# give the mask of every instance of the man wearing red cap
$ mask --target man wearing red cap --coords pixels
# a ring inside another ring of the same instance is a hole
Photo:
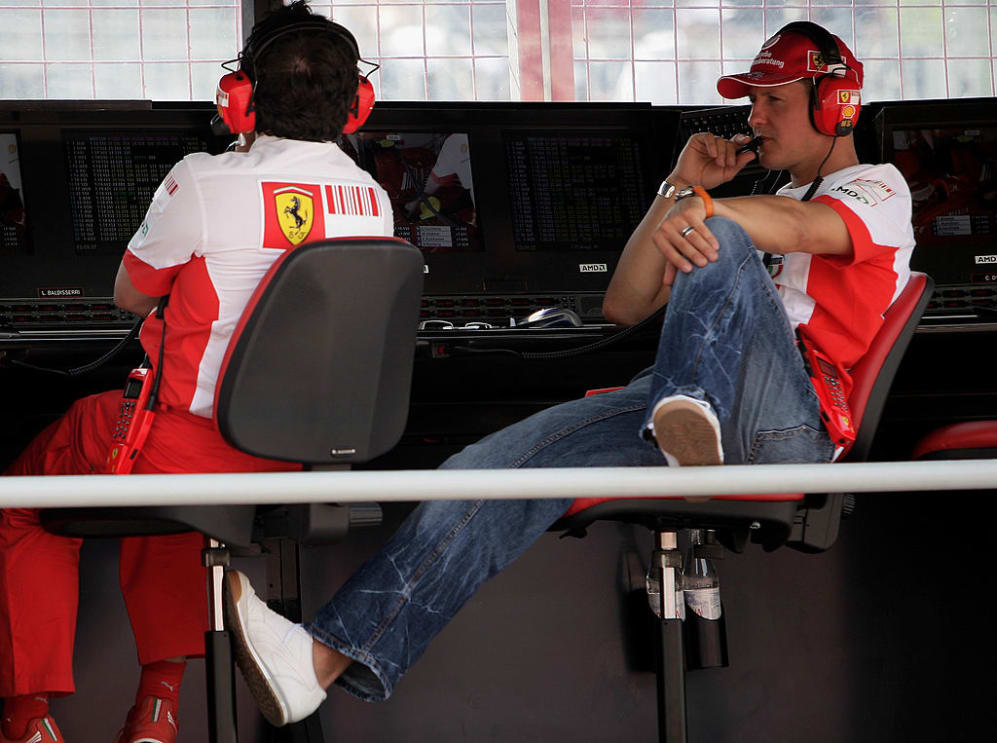
[[[757,155],[744,149],[748,136],[726,140],[707,133],[693,135],[625,249],[605,299],[605,315],[624,325],[637,322],[669,302],[655,366],[620,390],[555,406],[471,445],[443,465],[452,468],[745,464],[831,461],[839,450],[821,422],[819,403],[793,335],[799,329],[838,366],[847,370],[866,352],[885,311],[906,285],[913,244],[910,194],[899,172],[891,165],[860,165],[850,134],[860,112],[862,67],[841,40],[814,24],[796,22],[766,41],[748,73],[721,77],[717,87],[724,97],[749,97],[758,159],[768,169],[789,171],[791,182],[776,194],[712,200],[707,190],[730,180]],[[332,682],[364,700],[387,699],[405,672],[481,584],[507,566],[573,504],[570,499],[506,501],[425,502],[416,509],[389,542],[359,570],[306,627],[291,625],[257,598],[244,574],[229,574],[227,619],[239,647],[240,664],[265,715],[276,725],[303,718],[318,706]]]

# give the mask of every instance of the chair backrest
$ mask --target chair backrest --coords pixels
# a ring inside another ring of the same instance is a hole
[[[932,294],[934,281],[924,273],[912,272],[907,285],[884,315],[884,322],[866,353],[851,371],[853,384],[849,399],[849,403],[858,435],[847,455],[848,461],[864,461],[867,457],[882,414],[887,397],[898,367]]]
[[[215,415],[220,432],[233,446],[258,456],[314,464],[342,464],[366,461],[390,449],[399,439],[406,424],[424,267],[421,252],[408,242],[393,238],[337,238],[306,244],[281,256],[263,279],[244,312],[226,352],[216,390]]]

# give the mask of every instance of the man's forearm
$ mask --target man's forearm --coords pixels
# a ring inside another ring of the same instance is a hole
[[[849,254],[852,248],[850,236],[843,220],[830,206],[816,202],[802,202],[786,196],[748,196],[714,200],[714,215],[728,218],[738,223],[749,236],[756,247],[765,252],[780,254],[795,252],[807,252],[817,254]]]
[[[662,281],[667,262],[652,241],[652,235],[673,203],[674,199],[657,196],[644,217],[629,239],[620,257],[605,296],[603,306],[603,314],[610,321],[620,325],[632,325],[650,315],[667,301],[670,294],[670,287],[663,285]]]

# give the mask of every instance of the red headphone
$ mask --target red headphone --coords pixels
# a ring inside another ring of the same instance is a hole
[[[824,28],[811,22],[801,21],[791,23],[783,27],[777,34],[796,33],[807,37],[817,45],[824,66],[821,73],[813,78],[814,84],[811,93],[810,120],[817,131],[828,136],[845,136],[851,133],[858,119],[861,108],[862,65],[853,59],[850,64],[844,61],[835,38]]]
[[[255,130],[255,109],[253,103],[255,84],[251,76],[253,63],[267,47],[283,36],[300,31],[315,31],[329,33],[348,42],[359,61],[361,59],[355,38],[349,30],[320,16],[316,16],[313,20],[296,22],[282,27],[258,39],[252,34],[239,58],[240,69],[225,75],[219,80],[216,92],[216,105],[220,116],[232,134],[246,133]],[[343,133],[354,133],[365,123],[375,104],[374,88],[366,75],[358,74],[358,86],[354,100],[348,111],[347,120],[343,128]]]

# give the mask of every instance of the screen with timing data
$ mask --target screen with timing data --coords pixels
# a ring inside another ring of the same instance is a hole
[[[206,137],[187,131],[83,131],[65,130],[63,134],[63,148],[65,153],[75,251],[78,255],[99,254],[113,255],[120,258],[128,242],[142,222],[156,189],[176,163],[188,154],[207,151],[209,147]]]
[[[128,241],[141,224],[153,196],[172,166],[186,155],[198,151],[220,154],[234,138],[213,136],[209,124],[213,107],[199,104],[161,105],[145,101],[4,101],[0,103],[0,255],[4,260],[0,276],[0,326],[36,329],[128,322],[129,315],[116,310],[111,300],[115,275]]]
[[[512,220],[516,249],[522,251],[582,251],[617,250],[625,243],[647,207],[647,196],[642,175],[642,155],[639,140],[630,134],[602,135],[593,132],[573,134],[510,132],[504,136]]]

